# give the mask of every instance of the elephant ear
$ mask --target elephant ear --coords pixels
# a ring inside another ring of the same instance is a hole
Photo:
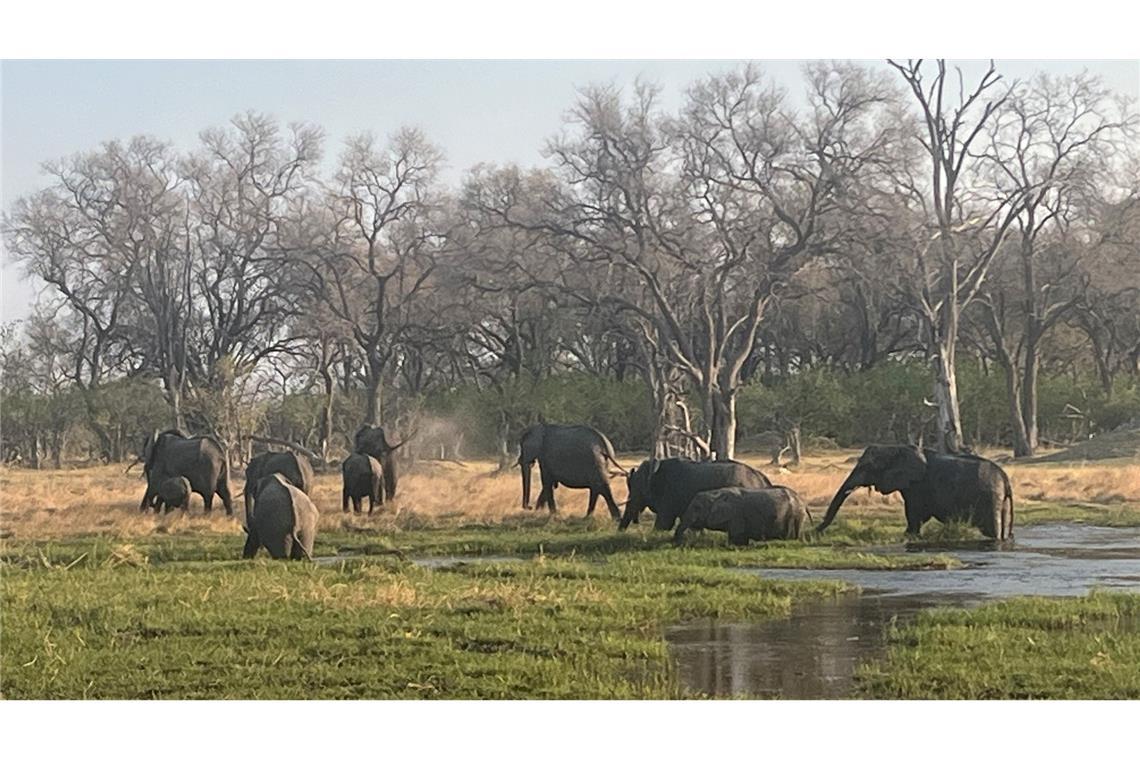
[[[520,441],[520,462],[532,462],[537,458],[542,449],[546,431],[546,426],[543,424],[537,424],[528,428],[523,434]]]
[[[877,489],[882,493],[887,494],[904,489],[925,476],[927,463],[925,457],[917,447],[905,446],[899,448],[895,455],[883,471],[876,484]]]
[[[365,436],[369,430],[369,426],[365,425],[358,429],[353,440],[355,452],[361,452],[361,448]]]
[[[661,460],[657,459],[651,459],[644,465],[645,469],[645,482],[647,491],[651,491],[653,479],[659,471],[661,464]]]
[[[148,473],[153,470],[157,456],[158,446],[160,438],[160,433],[156,428],[150,437],[147,441],[144,447],[144,472]]]

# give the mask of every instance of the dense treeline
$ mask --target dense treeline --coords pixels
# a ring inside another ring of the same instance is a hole
[[[454,188],[440,181],[444,153],[418,130],[351,137],[326,165],[322,130],[249,113],[201,134],[198,147],[184,152],[151,137],[137,137],[46,164],[48,188],[12,203],[4,218],[5,247],[44,292],[31,317],[2,333],[4,456],[38,464],[72,455],[121,460],[134,454],[140,435],[165,426],[215,433],[240,459],[256,436],[290,440],[332,459],[362,421],[384,424],[444,452],[462,437],[466,453],[505,455],[522,427],[537,419],[589,422],[606,431],[619,448],[730,458],[740,442],[797,456],[801,439],[843,444],[919,439],[944,448],[1000,443],[1020,454],[1114,426],[1140,414],[1140,182],[1136,112],[1091,75],[1009,82],[992,69],[972,83],[938,62],[895,64],[889,73],[842,62],[806,66],[802,97],[791,97],[751,65],[693,83],[677,112],[664,112],[652,86],[585,88],[537,168],[478,165]]]

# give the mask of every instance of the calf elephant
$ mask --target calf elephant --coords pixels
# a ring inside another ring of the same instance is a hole
[[[161,483],[171,478],[185,477],[189,483],[192,491],[203,497],[205,513],[211,512],[215,492],[222,500],[227,515],[233,515],[229,465],[226,450],[215,438],[204,436],[187,437],[179,431],[173,429],[155,433],[145,442],[143,451],[144,473],[147,480],[147,486],[139,510],[144,511],[152,504]]]
[[[348,513],[350,499],[353,503],[354,512],[358,514],[362,511],[361,499],[367,496],[369,503],[369,515],[373,512],[376,502],[383,506],[385,502],[384,481],[382,466],[375,458],[362,454],[352,454],[342,463],[342,507],[344,512]]]
[[[397,470],[395,453],[403,444],[391,444],[387,439],[383,427],[367,425],[358,430],[354,438],[354,446],[355,452],[373,457],[380,462],[383,470],[385,495],[389,500],[396,495],[397,477]]]
[[[875,445],[867,448],[836,493],[818,530],[822,532],[831,524],[844,500],[855,488],[869,486],[884,494],[900,492],[903,499],[908,535],[918,535],[923,524],[933,517],[939,521],[964,520],[977,527],[985,536],[1003,541],[1012,538],[1014,517],[1013,493],[1008,475],[995,462],[973,455],[951,455],[907,445]]]
[[[553,490],[559,485],[577,489],[590,489],[590,495],[587,516],[593,513],[599,496],[603,497],[613,519],[618,519],[620,512],[613,497],[609,482],[610,465],[624,471],[617,462],[612,444],[605,435],[590,426],[538,424],[525,430],[520,439],[520,455],[517,463],[521,467],[523,509],[529,509],[532,467],[538,461],[542,488],[535,506],[536,510],[546,504],[551,512],[557,511]]]
[[[312,465],[307,457],[293,452],[264,452],[253,457],[248,464],[245,471],[245,483],[244,494],[245,508],[248,516],[255,500],[257,484],[268,475],[280,472],[292,485],[311,495],[314,476]]]
[[[685,531],[706,529],[727,532],[730,543],[740,546],[747,545],[750,540],[794,539],[802,538],[804,519],[810,515],[796,492],[788,488],[779,486],[765,489],[722,488],[698,493],[684,511],[674,535],[674,544],[683,545]]]
[[[243,558],[253,558],[262,546],[275,559],[312,559],[319,515],[318,511],[307,495],[279,473],[274,473],[258,481],[253,514],[246,524],[247,538],[243,552]]]
[[[629,497],[618,529],[624,530],[647,508],[656,513],[655,526],[656,530],[671,530],[693,498],[699,492],[728,487],[738,487],[752,489],[768,488],[773,485],[764,474],[745,464],[730,460],[699,462],[675,458],[646,460],[627,474]]]
[[[173,509],[180,509],[185,512],[189,509],[190,496],[192,492],[190,482],[184,477],[168,478],[160,484],[154,499],[154,504],[156,512],[161,509],[164,513],[168,513]]]

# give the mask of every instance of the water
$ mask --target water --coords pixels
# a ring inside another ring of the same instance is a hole
[[[522,561],[521,557],[489,555],[487,556],[458,556],[418,557],[410,558],[410,562],[418,566],[433,570],[442,569],[447,569],[467,564],[478,564]],[[385,556],[396,556],[395,553],[347,553],[343,552],[335,555],[315,557],[313,561],[320,565],[335,565],[341,562]]]
[[[850,696],[858,663],[883,656],[890,625],[908,623],[922,610],[937,606],[970,606],[997,598],[1020,595],[1081,596],[1094,587],[1140,591],[1140,528],[1102,528],[1069,523],[1018,528],[1014,545],[1007,548],[981,545],[922,547],[914,551],[936,551],[957,557],[967,567],[955,570],[831,570],[767,569],[747,570],[765,578],[785,580],[838,579],[860,586],[866,593],[797,606],[790,618],[753,623],[727,623],[711,619],[671,627],[666,636],[683,687],[689,692],[718,696],[768,696],[792,699],[830,699]],[[882,552],[906,551],[894,546]]]

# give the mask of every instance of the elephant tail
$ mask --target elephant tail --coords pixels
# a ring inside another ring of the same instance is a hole
[[[313,561],[313,557],[300,540],[300,538],[295,531],[292,536],[294,546],[299,548],[305,559],[309,561]]]

